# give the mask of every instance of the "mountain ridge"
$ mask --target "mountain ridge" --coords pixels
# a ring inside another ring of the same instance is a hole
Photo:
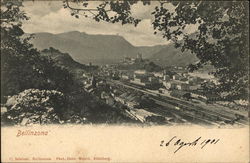
[[[85,64],[91,62],[95,64],[107,64],[116,63],[125,57],[136,57],[138,53],[141,53],[143,57],[154,61],[160,60],[159,64],[168,66],[173,63],[177,65],[179,61],[182,64],[186,62],[189,64],[194,61],[194,56],[190,55],[191,59],[185,57],[182,60],[181,57],[173,57],[173,54],[179,54],[182,52],[178,49],[174,49],[176,48],[172,45],[168,44],[168,45],[142,46],[135,46],[133,45],[123,37],[119,35],[106,35],[98,34],[94,35],[83,32],[75,31],[71,31],[69,32],[54,34],[46,32],[35,33],[31,42],[38,50],[46,49],[50,47],[54,47],[64,53],[68,53],[74,60],[80,63]],[[172,58],[168,58],[171,56]]]

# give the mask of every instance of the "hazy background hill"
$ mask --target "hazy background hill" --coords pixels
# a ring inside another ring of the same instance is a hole
[[[118,35],[91,35],[83,32],[73,31],[72,32],[60,33],[61,34],[41,33],[36,33],[31,41],[37,49],[42,50],[50,47],[54,47],[62,52],[67,53],[76,61],[85,64],[91,62],[95,64],[108,64],[117,62],[126,56],[131,57],[135,57],[138,53],[142,54],[144,58],[147,58],[156,62],[161,65],[167,66],[174,65],[178,65],[189,64],[197,59],[192,55],[181,55],[181,51],[179,49],[175,49],[172,44],[168,45],[144,46],[134,46],[122,37]]]
[[[173,65],[178,66],[186,66],[197,61],[198,61],[198,59],[195,55],[190,52],[184,52],[182,53],[180,49],[176,49],[174,46],[174,44],[168,44],[167,46],[163,48],[159,51],[151,56],[149,59],[157,64],[161,65],[162,66],[169,66]]]
[[[155,46],[140,46],[136,47],[139,52],[139,53],[143,54],[143,58],[147,58],[147,59],[151,57],[156,53],[163,49],[164,48],[168,46],[164,45],[157,45]]]
[[[60,34],[40,33],[35,34],[34,38],[31,42],[40,50],[50,47],[53,47],[60,50],[60,51],[69,53],[73,59],[81,63],[86,63],[91,62],[95,63],[102,64],[117,62],[125,56],[134,57],[138,52],[136,48],[134,47],[122,37],[118,36],[106,35],[89,35],[85,33],[75,32],[69,32]]]

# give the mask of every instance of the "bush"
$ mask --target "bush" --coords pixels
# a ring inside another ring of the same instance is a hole
[[[8,99],[6,105],[8,109],[8,110],[4,115],[4,120],[12,124],[19,124],[24,125],[36,123],[43,124],[55,123],[59,123],[60,121],[60,117],[61,113],[65,110],[65,106],[67,106],[67,102],[65,97],[64,94],[58,91],[52,90],[44,90],[32,89],[28,89],[18,94],[13,96]]]

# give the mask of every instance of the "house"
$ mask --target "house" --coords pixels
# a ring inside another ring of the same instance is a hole
[[[143,86],[147,86],[149,83],[148,77],[140,76],[142,77],[135,77],[134,80],[130,80],[130,82],[135,84]]]
[[[206,100],[209,101],[217,101],[221,99],[221,97],[219,95],[210,93],[209,94],[205,94]]]
[[[191,97],[191,93],[184,91],[175,90],[171,92],[170,95],[174,97],[185,99],[190,99]]]
[[[139,75],[146,75],[147,73],[147,71],[145,70],[138,70],[134,71],[134,74]]]
[[[172,81],[168,81],[167,83],[167,81],[163,81],[163,84],[166,88],[168,90],[176,89],[177,83]]]
[[[201,78],[196,76],[189,76],[188,79],[189,82],[195,84],[199,84],[205,81],[204,80],[204,79]]]
[[[125,80],[128,80],[133,79],[133,75],[130,73],[121,73],[121,78]]]
[[[158,79],[155,77],[149,77],[148,80],[151,84],[158,84],[159,83],[159,79]]]
[[[93,92],[94,90],[93,86],[91,85],[93,84],[87,84],[85,85],[84,86],[84,90],[89,93]]]
[[[189,86],[189,90],[192,90],[190,91],[201,89],[201,85],[199,84],[197,85],[191,85]]]
[[[163,78],[164,81],[169,81],[170,80],[170,76],[168,75],[164,75]]]
[[[158,78],[163,78],[164,74],[163,72],[154,72],[153,75]]]
[[[147,111],[143,109],[131,109],[130,112],[132,114],[140,121],[143,122],[145,122],[147,117],[154,115],[158,115],[157,114]]]
[[[185,83],[179,82],[178,82],[176,86],[176,89],[185,91],[188,90],[189,90],[189,85]]]
[[[98,82],[97,81],[96,86],[100,87],[104,87],[108,85],[107,84],[105,80],[102,80]]]
[[[158,92],[164,94],[169,93],[169,91],[168,90],[163,88],[159,88]]]
[[[191,94],[191,97],[202,100],[203,101],[208,102],[221,100],[221,97],[218,95],[214,93],[215,94],[211,93],[206,93],[199,90],[195,90],[197,91],[193,91]]]
[[[172,79],[175,80],[180,80],[181,76],[179,74],[175,74],[175,76],[174,74]]]
[[[124,58],[122,61],[122,63],[126,65],[133,64],[135,63],[135,58],[125,57]]]
[[[122,79],[129,80],[130,79],[128,75],[124,74],[122,74],[121,77]]]
[[[105,99],[109,97],[108,93],[107,93],[103,91],[101,94],[101,99]]]
[[[120,90],[116,89],[114,89],[112,93],[111,92],[112,97],[117,97],[121,95],[122,93]],[[111,87],[110,89],[112,90],[114,88]]]
[[[94,92],[94,88],[89,88],[91,89],[86,89],[87,92],[90,93]]]

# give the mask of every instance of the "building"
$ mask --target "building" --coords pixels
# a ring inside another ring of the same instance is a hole
[[[142,59],[142,54],[138,53],[137,55],[137,59]]]
[[[159,88],[158,92],[164,94],[169,93],[169,91],[168,90],[163,88]]]
[[[171,90],[176,89],[177,83],[172,81],[163,81],[163,85],[165,86],[167,90]]]
[[[125,72],[121,73],[121,78],[125,80],[128,80],[133,79],[133,74],[129,73],[123,73]]]
[[[119,96],[115,96],[114,100],[115,99],[118,102],[122,103],[122,104],[127,106],[129,108],[135,108],[139,106],[140,106],[141,98],[137,95],[133,93],[128,93],[126,92],[124,93]]]
[[[140,120],[141,122],[145,122],[147,117],[154,115],[158,115],[157,114],[147,111],[144,109],[134,109],[130,110],[130,113],[136,117],[136,119]]]
[[[205,96],[207,101],[217,101],[221,100],[221,97],[219,95],[215,94],[211,94],[213,93],[209,94],[206,94]]]
[[[107,87],[108,86],[106,82],[106,80],[101,80],[97,82],[96,85],[96,86],[101,87]]]
[[[147,73],[147,71],[145,70],[135,70],[134,73],[136,75],[146,75]]]
[[[103,91],[101,94],[101,99],[105,99],[109,97],[108,93],[107,93]]]
[[[171,96],[183,99],[188,99],[192,98],[191,93],[184,91],[175,90],[170,93]]]
[[[143,86],[147,86],[149,83],[147,78],[134,78],[134,80],[130,80],[130,82],[135,84]]]
[[[191,94],[191,97],[194,98],[207,102],[216,101],[221,100],[221,97],[219,95],[211,93],[206,93],[199,90],[195,90],[197,91],[193,91]]]
[[[92,76],[91,79],[91,84],[93,88],[97,88],[96,87],[97,82],[95,76]]]
[[[122,63],[127,65],[130,64],[134,64],[136,59],[135,58],[131,58],[126,56],[126,58],[125,56],[122,62]]]
[[[201,85],[199,84],[197,85],[191,85],[189,86],[189,90],[192,90],[190,91],[201,89]]]
[[[143,61],[142,56],[142,54],[138,53],[136,59],[137,62],[142,62]]]
[[[192,83],[194,85],[202,83],[204,80],[199,77],[194,76],[190,76],[189,75],[188,80],[190,84]]]
[[[189,85],[185,83],[179,82],[178,82],[176,86],[176,89],[185,91],[189,90]]]
[[[89,93],[92,93],[94,90],[93,86],[91,84],[88,84],[84,85],[84,90]]]
[[[189,90],[189,84],[188,84],[184,82],[173,80],[171,81],[163,81],[163,85],[165,86],[167,90],[175,90],[173,89],[185,91]]]
[[[181,76],[179,74],[175,74],[175,76],[174,74],[172,79],[175,80],[180,80]]]
[[[159,78],[163,78],[164,74],[163,72],[154,72],[153,74],[154,76]]]
[[[158,84],[159,83],[159,79],[155,77],[149,77],[148,80],[151,84]]]
[[[169,81],[170,80],[170,76],[168,75],[164,75],[163,78],[164,81]]]
[[[125,80],[129,80],[130,78],[128,75],[124,74],[123,75],[122,73],[121,78]]]

